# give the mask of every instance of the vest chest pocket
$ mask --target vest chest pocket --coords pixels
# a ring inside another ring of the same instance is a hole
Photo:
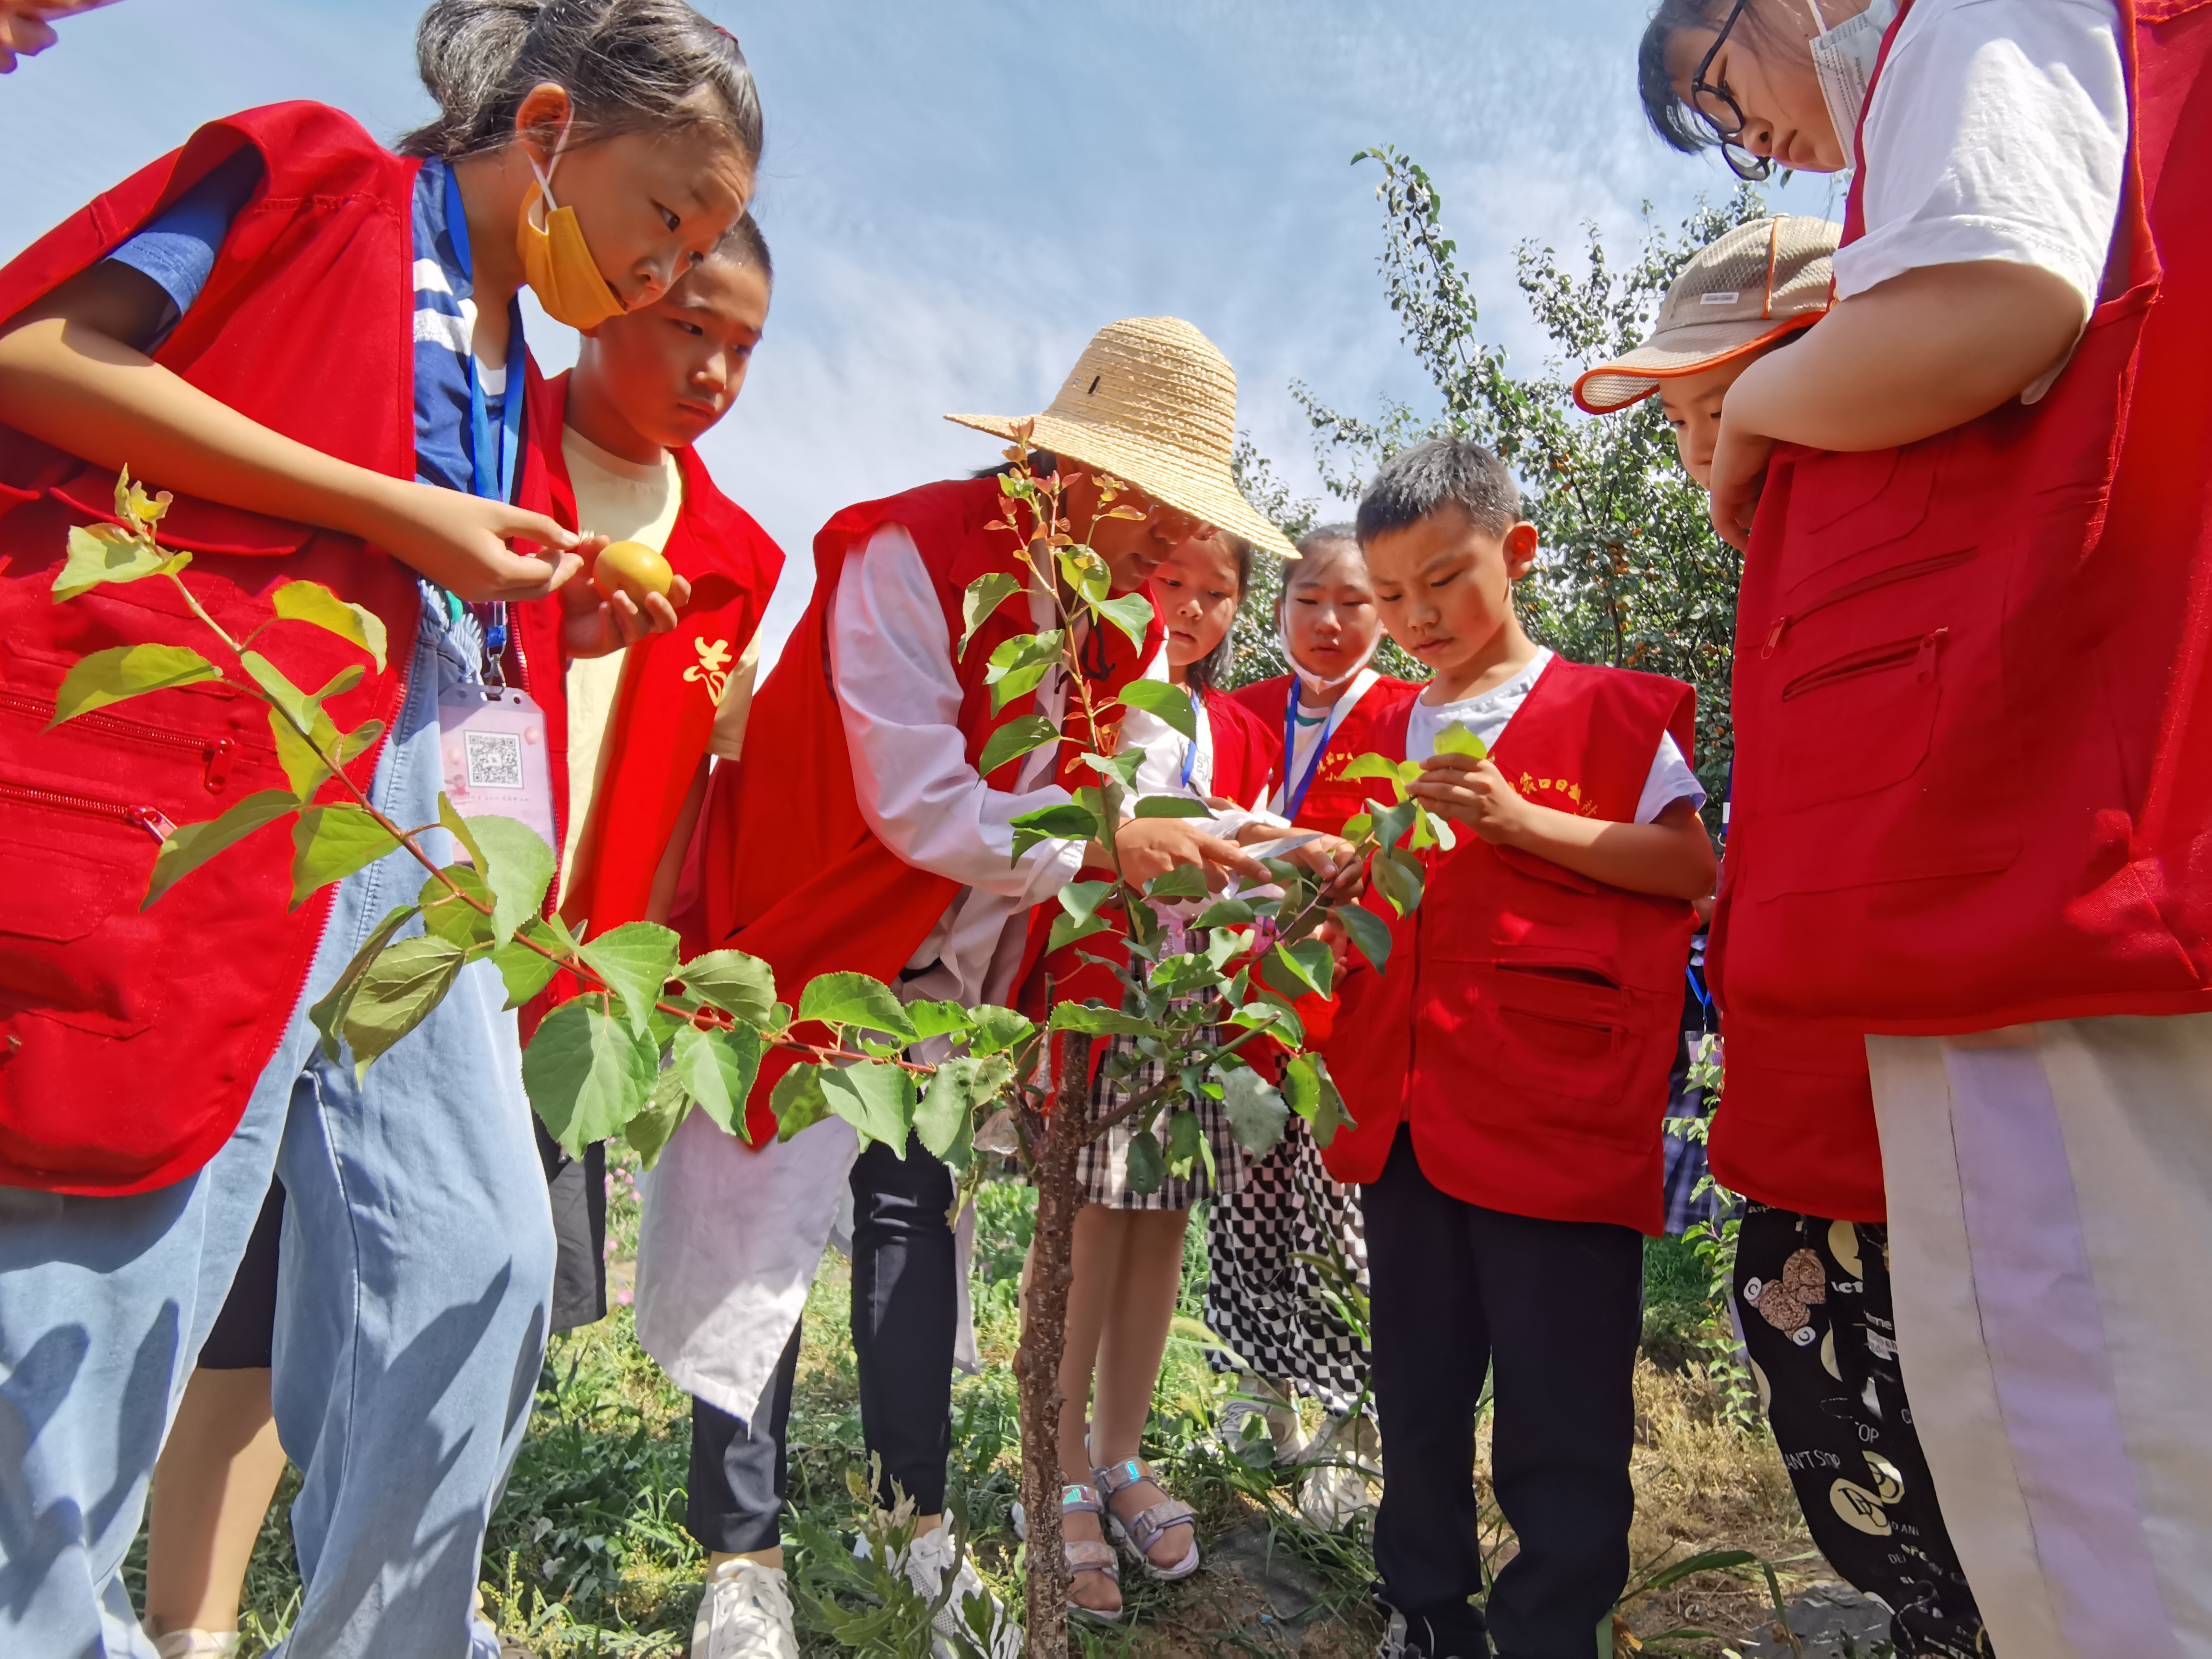
[[[1788,592],[1838,562],[1903,538],[1918,528],[1929,516],[1936,460],[1924,446],[1909,449],[1850,453],[1822,453],[1796,461],[1790,484],[1789,509],[1779,557],[1780,590]]]
[[[1424,1008],[1417,1044],[1417,1065],[1452,1115],[1478,1124],[1618,1136],[1625,1121],[1624,1109],[1646,1046],[1650,1000],[1580,968],[1433,962],[1424,965]]]

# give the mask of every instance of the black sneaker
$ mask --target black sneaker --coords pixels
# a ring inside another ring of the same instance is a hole
[[[1377,1607],[1387,1618],[1386,1632],[1376,1650],[1376,1659],[1491,1659],[1492,1650],[1481,1611],[1463,1600],[1411,1612],[1395,1607],[1378,1587],[1374,1598]]]

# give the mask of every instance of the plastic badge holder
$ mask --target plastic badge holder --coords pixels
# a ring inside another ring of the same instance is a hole
[[[447,688],[440,696],[439,714],[447,793],[463,817],[497,814],[516,819],[532,829],[556,850],[545,715],[532,698],[518,689],[494,685],[466,684]]]

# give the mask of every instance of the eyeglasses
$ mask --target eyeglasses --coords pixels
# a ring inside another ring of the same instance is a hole
[[[1772,173],[1771,160],[1754,155],[1740,143],[1747,122],[1739,103],[1725,85],[1709,82],[1705,78],[1715,59],[1750,2],[1737,0],[1693,75],[1689,106],[1711,133],[1729,169],[1740,179],[1751,182],[1764,181]]]

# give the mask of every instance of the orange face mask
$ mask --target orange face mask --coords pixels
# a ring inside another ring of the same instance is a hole
[[[589,331],[627,309],[603,275],[589,249],[573,208],[555,205],[550,192],[550,179],[569,131],[565,125],[550,162],[543,168],[532,162],[538,180],[525,201],[518,225],[517,246],[526,280],[549,318],[580,331]]]

